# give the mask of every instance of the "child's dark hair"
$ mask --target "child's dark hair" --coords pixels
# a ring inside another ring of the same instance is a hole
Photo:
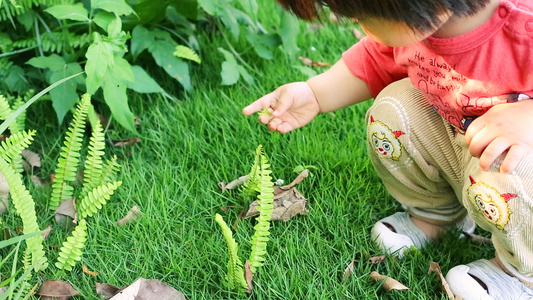
[[[370,17],[405,23],[414,30],[424,32],[435,28],[440,22],[438,16],[443,13],[449,11],[458,16],[465,16],[474,14],[484,7],[490,0],[277,0],[284,8],[292,12],[304,20],[311,20],[319,18],[323,6],[329,7],[333,13],[350,18],[356,18],[362,20]]]

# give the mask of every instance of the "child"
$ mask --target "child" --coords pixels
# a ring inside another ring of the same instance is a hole
[[[259,116],[259,120],[271,130],[283,133],[304,126],[318,114],[335,110],[375,97],[375,101],[367,113],[367,140],[373,165],[391,195],[408,209],[377,222],[372,230],[372,236],[385,251],[402,256],[404,249],[414,246],[420,248],[452,229],[472,232],[476,224],[491,233],[497,256],[491,260],[481,260],[452,268],[446,277],[453,292],[464,299],[531,299],[533,295],[533,199],[533,113],[533,15],[533,2],[524,0],[277,0],[287,9],[306,20],[315,19],[320,13],[320,5],[325,4],[335,13],[358,21],[368,36],[345,52],[340,60],[327,71],[304,82],[286,84],[257,100],[242,110],[246,116],[268,107],[272,114]]]

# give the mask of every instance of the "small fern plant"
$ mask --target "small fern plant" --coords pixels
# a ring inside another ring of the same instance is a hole
[[[262,266],[265,258],[270,226],[271,215],[273,211],[274,192],[270,167],[268,160],[263,151],[260,144],[256,151],[256,156],[251,169],[250,175],[245,182],[244,187],[241,191],[244,193],[250,193],[253,189],[257,194],[259,215],[256,219],[257,223],[254,228],[254,233],[251,240],[251,252],[248,261],[252,273],[256,272],[258,268]],[[230,229],[220,215],[216,214],[215,219],[221,228],[224,237],[226,241],[230,258],[227,265],[228,269],[226,277],[230,288],[235,289],[241,288],[246,289],[248,287],[243,269],[243,264],[238,255],[238,244],[234,239]]]
[[[85,162],[83,186],[75,196],[74,184],[78,167],[86,121],[89,114],[94,113],[90,100],[90,96],[86,93],[81,99],[68,130],[57,165],[50,203],[51,209],[56,209],[61,202],[76,197],[79,222],[72,233],[63,244],[60,251],[56,267],[70,271],[81,258],[87,235],[88,226],[86,219],[92,216],[105,205],[115,191],[123,182],[114,180],[118,171],[119,166],[116,161],[116,157],[104,162],[102,158],[104,154],[105,142],[103,128],[99,122],[94,122],[92,133],[89,143],[89,149]]]

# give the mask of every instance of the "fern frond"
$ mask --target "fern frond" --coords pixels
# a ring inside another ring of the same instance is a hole
[[[249,176],[243,184],[242,187],[242,192],[246,198],[246,196],[251,196],[255,194],[260,183],[260,158],[263,154],[262,149],[262,145],[259,145],[256,150],[256,154],[254,160]]]
[[[222,231],[222,233],[226,241],[229,255],[229,260],[227,266],[228,271],[226,276],[230,288],[235,289],[239,287],[246,289],[248,286],[244,275],[243,266],[242,262],[238,256],[238,245],[234,239],[231,231],[221,215],[217,214],[215,216],[215,220],[219,225]]]
[[[0,143],[0,157],[7,161],[12,161],[14,157],[20,156],[21,152],[29,146],[33,140],[33,136],[36,134],[36,130],[32,130],[28,132],[23,131],[13,134]]]
[[[106,204],[110,197],[114,192],[122,183],[121,181],[116,181],[114,182],[110,182],[106,184],[102,185],[96,187],[85,196],[81,201],[79,209],[79,214],[83,218],[90,217],[100,209]]]
[[[0,170],[4,175],[9,185],[12,202],[17,212],[20,216],[23,224],[23,233],[27,234],[40,231],[37,221],[35,209],[35,204],[30,194],[24,185],[21,178],[3,158],[0,158]],[[25,268],[33,267],[37,271],[45,269],[48,265],[43,248],[43,237],[40,235],[36,235],[26,240],[27,247],[25,253],[28,258],[25,262]]]
[[[179,58],[181,58],[193,61],[199,64],[201,63],[201,58],[190,48],[182,45],[178,45],[177,47],[176,45],[176,51],[172,54],[175,56]]]
[[[271,215],[273,211],[274,189],[272,188],[273,184],[271,176],[270,177],[271,172],[269,169],[268,159],[263,155],[261,155],[260,172],[260,184],[257,190],[259,192],[258,199],[258,206],[257,208],[260,214],[256,219],[257,223],[254,228],[255,232],[250,242],[251,244],[251,252],[249,260],[251,272],[254,273],[258,267],[262,266],[265,259],[267,241],[269,240],[268,236],[269,234]]]
[[[16,16],[20,15],[35,7],[42,5],[45,6],[49,6],[61,4],[72,4],[74,0],[16,0],[14,4],[11,0],[10,3],[6,2],[1,6],[0,11],[0,21],[11,20]]]
[[[17,120],[13,123],[16,124],[9,127],[11,132],[11,133],[21,131],[25,129],[26,114],[27,110],[25,110],[15,119]],[[34,96],[35,93],[34,90],[29,90],[29,92],[28,90],[22,99],[22,97],[18,97],[13,104],[12,108],[14,112],[18,109]]]
[[[72,236],[68,237],[61,248],[59,253],[58,260],[55,265],[60,269],[71,271],[75,265],[77,261],[80,261],[83,254],[82,249],[84,248],[87,235],[87,225],[85,219],[81,219],[76,227],[72,233]]]
[[[12,111],[11,107],[9,103],[6,98],[2,95],[0,95],[0,118],[1,120],[5,120],[11,115]]]
[[[91,44],[92,38],[90,34],[84,33],[80,35],[70,32],[64,34],[58,35],[54,35],[53,33],[45,32],[40,36],[40,45],[35,38],[31,38],[20,40],[14,41],[9,45],[15,49],[34,48],[40,46],[44,52],[61,53],[67,47],[70,49],[77,49],[82,48]]]
[[[117,163],[117,159],[116,155],[111,158],[111,159],[106,161],[103,171],[100,178],[100,184],[106,183],[112,181],[114,181],[119,170],[120,166],[121,165]]]
[[[86,161],[85,160],[84,182],[80,197],[84,197],[87,193],[93,189],[101,183],[101,178],[103,165],[102,156],[105,155],[104,148],[105,150],[105,138],[102,126],[100,122],[96,122],[93,124],[92,135],[89,144],[89,149]]]
[[[75,180],[75,178],[80,156],[80,151],[82,147],[82,140],[87,113],[91,104],[89,94],[83,95],[74,115],[74,118],[69,127],[60,155],[56,169],[54,183],[52,186],[53,190],[51,195],[50,208],[54,211],[63,200],[72,198],[74,188],[69,184]]]

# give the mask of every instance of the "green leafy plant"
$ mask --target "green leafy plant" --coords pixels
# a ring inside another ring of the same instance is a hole
[[[256,272],[258,268],[262,266],[265,259],[268,238],[270,226],[271,215],[273,211],[273,207],[272,203],[274,199],[273,183],[270,174],[268,160],[264,154],[261,145],[256,149],[256,156],[249,176],[245,183],[245,187],[242,191],[248,193],[250,189],[254,189],[257,193],[259,215],[256,219],[256,223],[251,241],[251,252],[248,261],[252,273]],[[243,264],[238,255],[238,244],[233,238],[231,231],[221,216],[217,213],[214,218],[221,228],[228,247],[229,259],[227,266],[228,269],[226,277],[230,288],[235,289],[240,287],[244,289],[248,287],[242,267]]]

